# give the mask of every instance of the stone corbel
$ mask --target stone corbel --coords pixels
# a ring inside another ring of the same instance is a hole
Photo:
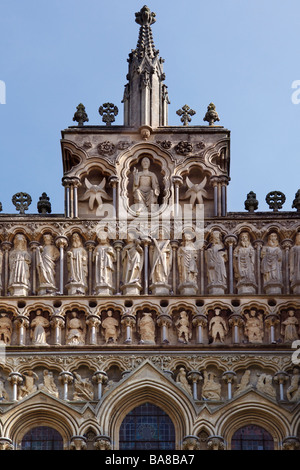
[[[12,442],[11,439],[3,437],[0,437],[0,451],[3,450],[14,450],[14,447]]]
[[[197,436],[191,435],[187,435],[189,436],[185,436],[183,440],[182,445],[183,450],[200,450],[200,444],[199,439]]]
[[[100,435],[95,438],[94,446],[96,450],[111,450],[111,441],[109,437],[105,435]]]
[[[70,444],[70,450],[86,450],[87,446],[86,442],[86,438],[83,436],[72,436]]]
[[[225,450],[225,442],[223,437],[219,436],[210,436],[207,441],[207,446],[209,450]]]

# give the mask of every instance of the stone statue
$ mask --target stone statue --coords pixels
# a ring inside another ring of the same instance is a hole
[[[157,199],[160,193],[160,189],[157,177],[154,173],[149,170],[150,166],[150,158],[144,157],[141,162],[142,170],[139,172],[136,167],[133,170],[133,199],[137,209],[137,212],[149,212],[153,209],[153,205],[157,205]]]
[[[37,391],[37,387],[35,384],[35,380],[39,378],[38,377],[37,374],[30,370],[28,371],[23,373],[24,382],[26,382],[24,384],[20,386],[19,390],[18,397],[19,400],[24,398],[24,397]]]
[[[10,399],[9,398],[8,394],[5,389],[4,381],[1,376],[0,379],[0,401],[6,400]]]
[[[155,324],[151,313],[149,312],[143,312],[143,316],[139,319],[138,323],[138,327],[140,336],[140,343],[143,344],[155,344]]]
[[[43,236],[44,246],[39,247],[36,251],[36,260],[37,270],[39,282],[38,293],[41,295],[49,294],[53,294],[57,291],[55,279],[55,273],[56,263],[60,256],[59,251],[53,243],[53,238],[51,234],[46,234]]]
[[[88,200],[89,209],[93,212],[96,203],[96,216],[101,216],[103,207],[103,200],[110,200],[112,199],[107,193],[105,189],[106,183],[106,178],[103,178],[99,184],[93,184],[85,177],[85,182],[86,190],[81,199],[79,200],[84,201]]]
[[[11,338],[13,329],[12,322],[9,317],[9,316],[5,314],[1,314],[0,319],[0,344],[10,345],[11,341]]]
[[[87,287],[87,279],[88,269],[87,265],[88,261],[87,252],[83,247],[80,235],[78,233],[74,233],[71,238],[71,247],[69,251],[67,251],[68,280],[68,291],[69,295],[80,294],[85,294]]]
[[[213,343],[218,342],[224,343],[225,337],[228,331],[228,328],[225,319],[220,315],[221,311],[221,309],[217,308],[214,310],[215,314],[211,319],[209,323],[209,333],[213,339]]]
[[[75,379],[74,384],[74,394],[73,399],[77,401],[78,400],[84,400],[88,401],[93,400],[94,393],[93,388],[93,386],[88,378],[84,379],[76,372],[73,372],[73,374]]]
[[[38,388],[56,397],[57,399],[59,395],[58,389],[54,381],[53,374],[52,372],[45,369],[43,372],[43,384],[39,384]]]
[[[234,396],[236,396],[249,389],[253,387],[252,386],[250,382],[250,378],[251,372],[250,370],[246,370],[241,378],[240,383],[238,384],[234,393]]]
[[[216,381],[215,380],[216,376],[217,375],[212,372],[207,372],[205,369],[203,373],[204,381],[202,389],[202,396],[204,400],[220,400],[221,396],[221,385]]]
[[[281,333],[284,337],[284,342],[287,343],[291,343],[295,340],[299,340],[299,336],[298,332],[300,332],[299,327],[299,322],[295,316],[295,312],[293,309],[289,309],[287,318],[281,323]]]
[[[122,290],[124,294],[139,294],[142,288],[141,281],[142,277],[142,273],[144,261],[144,254],[143,249],[140,242],[137,237],[135,232],[131,231],[128,231],[127,237],[127,241],[122,251],[122,256],[123,276],[122,281],[123,283]]]
[[[226,269],[227,253],[223,244],[221,234],[218,230],[214,230],[210,237],[210,242],[206,250],[205,255],[207,265],[208,273],[208,285],[209,293],[214,294],[224,294],[226,288],[227,282],[227,274]]]
[[[239,294],[248,293],[255,293],[256,284],[255,275],[255,250],[251,244],[250,237],[248,232],[241,232],[239,239],[239,245],[235,248],[233,256],[233,265],[234,269],[235,277],[237,281],[237,288]]]
[[[67,326],[66,339],[66,344],[71,345],[84,345],[85,343],[85,338],[86,328],[84,322],[79,318],[78,317],[76,312],[72,312],[71,317],[71,319],[69,319],[68,318],[66,328]]]
[[[264,394],[265,394],[275,399],[276,397],[276,391],[273,386],[272,384],[272,380],[273,380],[272,376],[264,373],[259,375],[258,376],[258,380],[256,386],[257,390]]]
[[[290,280],[292,289],[294,294],[300,294],[300,232],[297,232],[294,245],[290,250],[289,258],[290,276]]]
[[[150,274],[150,278],[152,282],[151,290],[154,295],[159,294],[169,294],[170,288],[168,281],[170,273],[172,262],[172,249],[170,244],[170,240],[163,239],[163,232],[160,228],[158,239],[153,238],[153,245],[151,245],[149,250],[151,270]]]
[[[263,316],[264,315],[257,313],[256,309],[252,308],[249,313],[245,313],[245,317],[246,321],[245,326],[245,334],[248,339],[249,343],[262,343],[263,341],[264,333]]]
[[[104,233],[104,236],[99,236],[98,239],[99,243],[94,250],[93,255],[93,260],[95,264],[95,290],[97,295],[106,294],[104,295],[109,295],[113,294],[114,288],[113,277],[114,269],[114,263],[116,260],[116,254],[114,249],[109,242],[108,235]]]
[[[190,232],[185,232],[183,235],[183,240],[182,245],[178,248],[177,255],[178,266],[179,276],[179,290],[180,294],[185,295],[194,295],[197,293],[198,287],[197,279],[198,273],[197,261],[198,257],[198,251],[193,241],[194,235]]]
[[[190,395],[192,395],[192,390],[190,384],[189,384],[186,376],[186,372],[184,368],[182,366],[179,370],[179,371],[176,378],[176,382],[179,383],[182,388]]]
[[[107,317],[103,320],[102,325],[103,330],[104,328],[104,335],[106,344],[109,343],[116,343],[119,335],[119,321],[115,318],[113,316],[113,311],[108,309],[107,313]]]
[[[287,397],[290,402],[296,402],[300,401],[300,371],[297,367],[293,369],[293,374],[291,380],[291,385],[288,387],[287,392]]]
[[[49,326],[50,326],[50,322],[45,318],[44,318],[42,314],[42,309],[41,311],[40,309],[36,311],[36,317],[32,320],[31,325],[31,332],[30,336],[33,345],[41,346],[45,345],[48,346],[47,341],[46,342],[47,336],[51,333],[46,331]]]
[[[20,233],[15,235],[14,242],[13,241],[14,246],[9,255],[9,265],[10,271],[8,287],[11,295],[17,295],[24,296],[28,295],[30,287],[30,276],[31,256],[27,249],[27,242],[26,237]]]
[[[279,242],[278,237],[276,233],[271,233],[268,238],[267,245],[262,248],[261,255],[262,259],[261,266],[261,270],[263,274],[264,287],[266,294],[280,294],[282,287],[282,251],[279,246]]]
[[[181,311],[180,314],[179,318],[177,319],[175,323],[175,328],[176,326],[177,330],[178,341],[187,344],[191,338],[192,334],[191,332],[189,319],[188,315],[186,311]]]

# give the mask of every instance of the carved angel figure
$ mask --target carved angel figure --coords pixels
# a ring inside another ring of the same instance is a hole
[[[105,189],[106,183],[106,178],[103,178],[101,182],[97,185],[93,184],[85,177],[85,182],[86,190],[84,194],[81,199],[81,201],[89,200],[89,209],[93,211],[95,203],[97,204],[96,212],[96,216],[101,215],[101,211],[103,204],[103,200],[113,200],[107,193]]]

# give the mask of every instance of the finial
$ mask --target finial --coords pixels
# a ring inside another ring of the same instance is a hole
[[[81,103],[76,108],[77,110],[74,115],[73,120],[74,121],[78,122],[78,126],[81,127],[82,127],[84,122],[88,122],[89,121],[88,116],[85,110],[85,106]]]
[[[37,205],[38,212],[42,214],[49,213],[51,213],[51,206],[50,199],[45,192],[43,192],[41,197],[40,197],[38,202]]]
[[[21,214],[25,214],[25,210],[28,210],[30,203],[31,205],[32,200],[31,196],[29,194],[21,192],[14,194],[12,198],[12,203],[15,205],[16,209],[20,211],[19,213]]]
[[[188,126],[188,123],[191,122],[191,116],[195,115],[197,113],[187,105],[184,105],[181,109],[177,110],[176,113],[177,115],[181,116],[181,122],[182,122],[184,126]]]
[[[112,103],[104,103],[103,105],[99,107],[99,113],[102,117],[103,115],[102,121],[106,123],[107,126],[110,126],[112,122],[116,121],[114,116],[117,116],[118,112],[118,108]]]
[[[142,26],[146,25],[151,26],[156,21],[155,16],[156,18],[156,14],[149,9],[145,4],[140,11],[136,13],[135,14],[136,20],[135,18],[136,23],[137,23]]]
[[[207,111],[203,120],[209,122],[209,126],[215,125],[214,124],[215,121],[220,121],[218,114],[216,111],[216,108],[214,104],[212,103],[210,103],[207,108]]]
[[[272,208],[274,212],[276,212],[280,209],[281,209],[286,200],[286,198],[284,194],[282,192],[278,191],[272,191],[267,194],[266,199],[265,199],[271,210]]]
[[[258,202],[256,198],[256,194],[252,191],[251,191],[247,194],[247,198],[244,203],[245,207],[245,209],[252,213],[258,208]]]
[[[295,197],[295,199],[293,201],[292,208],[298,209],[297,210],[299,213],[300,211],[300,189],[296,192]]]

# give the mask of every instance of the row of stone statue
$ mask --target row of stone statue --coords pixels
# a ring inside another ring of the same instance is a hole
[[[233,313],[228,316],[222,313],[221,308],[215,308],[213,312],[207,316],[201,313],[192,316],[184,310],[178,313],[174,317],[163,312],[156,316],[151,312],[147,311],[141,312],[137,318],[129,312],[121,315],[117,312],[109,310],[102,315],[90,315],[85,318],[77,312],[73,311],[65,316],[55,313],[49,320],[40,308],[30,320],[25,315],[16,316],[13,323],[8,314],[0,314],[0,345],[9,346],[12,342],[13,331],[20,336],[15,340],[16,344],[25,345],[27,336],[26,332],[29,328],[30,344],[37,346],[48,346],[51,327],[54,331],[54,344],[62,344],[63,336],[66,345],[79,346],[87,344],[115,344],[123,342],[154,345],[162,343],[183,344],[194,343],[199,344],[246,343],[255,344],[283,342],[289,344],[300,339],[300,322],[294,309],[288,309],[286,316],[281,319],[278,314],[270,313],[266,316],[255,308],[251,308],[243,314]],[[16,329],[12,328],[16,323]]]
[[[164,238],[161,229],[158,237],[141,241],[134,232],[130,232],[124,245],[118,241],[111,243],[106,232],[99,236],[96,246],[90,245],[89,249],[84,248],[80,233],[73,233],[68,247],[68,239],[60,237],[58,241],[59,248],[54,244],[51,234],[43,235],[43,245],[34,244],[34,259],[27,247],[26,237],[20,233],[14,237],[13,246],[8,255],[8,291],[11,296],[25,296],[31,293],[31,265],[33,260],[38,278],[37,294],[42,295],[63,294],[65,286],[69,295],[83,294],[108,295],[121,293],[125,295],[137,295],[141,293],[149,294],[148,283],[152,295],[167,295],[176,290],[178,285],[179,294],[186,295],[204,294],[198,286],[207,283],[208,294],[233,293],[233,284],[235,278],[237,293],[242,294],[250,294],[259,293],[260,273],[263,277],[263,287],[266,294],[277,294],[284,293],[284,282],[290,282],[294,294],[300,294],[300,231],[296,236],[294,246],[287,246],[288,252],[280,247],[278,235],[274,232],[270,234],[266,244],[256,249],[252,245],[248,231],[241,233],[238,244],[233,250],[234,240],[229,237],[228,248],[224,245],[220,230],[214,230],[211,234],[207,245],[203,251],[198,248],[193,232],[184,232],[181,244]],[[68,280],[64,287],[64,249],[66,249]],[[60,257],[59,288],[56,280],[57,263]],[[89,284],[94,271],[93,291],[89,293]],[[204,265],[204,260],[206,265],[206,277],[198,265]],[[283,265],[288,272],[288,281],[283,276]],[[199,259],[199,252],[204,256],[203,263]],[[169,284],[173,266],[173,281]],[[0,258],[1,268],[5,264]]]
[[[202,371],[195,370],[187,372],[183,366],[175,373],[168,371],[168,375],[187,393],[192,396],[194,400],[220,401],[225,398],[230,399],[237,396],[246,391],[255,389],[265,395],[275,400],[278,398],[275,383],[280,384],[280,394],[279,399],[283,401],[300,402],[300,370],[295,366],[291,374],[282,371],[274,375],[263,372],[253,371],[249,369],[245,370],[238,383],[236,372],[230,371],[224,372],[221,377],[213,371],[206,370]],[[54,379],[53,373],[47,369],[43,369],[43,383],[36,384],[40,379],[36,372],[29,370],[21,374],[17,372],[9,375],[8,380],[14,388],[13,393],[13,401],[19,401],[31,394],[41,390],[57,398],[63,395],[63,399],[75,401],[87,401],[100,400],[104,392],[108,392],[115,384],[114,380],[109,380],[106,371],[96,371],[92,377],[83,377],[77,372],[62,371],[58,376],[58,380],[63,387],[59,388]],[[9,395],[6,390],[4,379],[0,377],[0,401],[9,401]],[[221,379],[227,384],[227,397],[223,396]],[[285,397],[282,385],[286,384],[290,380]],[[69,385],[73,385],[73,397],[69,397]],[[201,393],[199,397],[199,386],[202,381]],[[94,383],[97,385],[97,394],[95,395]]]

